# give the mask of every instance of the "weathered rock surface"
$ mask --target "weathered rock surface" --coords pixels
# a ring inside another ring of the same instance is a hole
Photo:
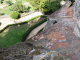
[[[80,36],[79,31],[77,24],[77,19],[74,18],[73,15],[74,17],[73,12],[73,8],[75,6],[70,7],[66,9],[62,10],[62,9],[59,10],[47,17],[49,18],[53,18],[54,19],[58,18],[59,21],[57,23],[46,29],[42,32],[38,34],[35,36],[34,36],[30,39],[25,41],[25,42],[30,43],[36,46],[42,46],[49,49],[49,50],[56,51],[64,55],[65,56],[66,56],[72,60],[80,60],[80,39],[79,34]]]
[[[53,51],[49,51],[49,50],[42,47],[36,47],[31,44],[27,43],[19,43],[11,47],[2,49],[0,51],[0,60],[54,60],[52,59],[59,60],[71,60],[66,57],[62,55],[57,52]]]
[[[41,54],[33,57],[33,60],[70,60],[70,59],[62,55],[57,52],[53,51],[49,51],[51,52],[43,53]]]
[[[77,25],[80,30],[80,1],[79,0],[75,0],[74,11],[74,16],[76,20],[77,18]],[[79,33],[80,33],[80,32],[79,31]]]
[[[72,4],[72,2],[68,0],[66,1],[66,4],[61,7],[59,10],[51,14],[52,15],[47,17],[47,20],[48,21],[45,27],[44,27],[43,32],[46,28],[50,27],[61,20],[62,18],[65,18],[65,17],[73,17],[71,16],[73,13],[72,11],[67,11],[65,12],[65,11],[62,13],[63,10],[65,9],[69,9],[70,10],[69,6]],[[73,8],[73,7],[72,7]],[[61,10],[62,10],[62,11]],[[60,13],[61,12],[61,13]]]

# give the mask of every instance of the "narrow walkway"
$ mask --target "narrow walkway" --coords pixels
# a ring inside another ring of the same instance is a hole
[[[30,19],[39,15],[44,15],[40,12],[35,12],[27,16],[21,18],[16,21],[18,22],[22,22]]]
[[[10,19],[12,18],[7,17],[9,18],[1,18],[0,21],[1,25],[0,23],[0,30],[4,28],[5,27],[10,24],[14,24],[14,22]]]
[[[38,31],[46,25],[47,21],[45,22],[34,29],[32,30],[26,39],[26,40],[32,37],[38,33]]]
[[[6,17],[4,18],[0,17],[0,24],[1,22],[0,26],[0,30],[7,26],[7,25],[11,24],[15,24],[16,23],[13,18],[12,20],[10,17]],[[32,18],[39,15],[44,15],[40,12],[35,12],[27,16],[21,18],[16,21],[18,22],[23,22]]]

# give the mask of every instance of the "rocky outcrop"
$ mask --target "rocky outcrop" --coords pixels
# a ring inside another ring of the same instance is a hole
[[[39,55],[33,57],[33,60],[70,60],[70,59],[62,55],[57,52],[53,51],[48,52],[44,53],[43,53]]]
[[[49,51],[49,50],[42,47],[36,47],[31,44],[27,43],[19,43],[11,47],[7,48],[0,49],[0,60],[70,60],[70,59],[62,55],[57,52],[53,51]]]
[[[77,24],[80,29],[80,1],[79,0],[75,0],[74,11],[74,18],[77,19]]]
[[[72,60],[80,60],[80,46],[79,48],[80,44],[79,29],[77,25],[77,22],[78,20],[74,18],[74,15],[73,10],[74,6],[72,6],[66,9],[60,9],[57,11],[53,13],[49,16],[46,18],[56,19],[56,17],[58,21],[57,22],[57,23],[47,28],[42,32],[38,34],[35,36],[34,36],[28,40],[27,40],[24,42],[30,43],[36,46],[40,46],[50,49],[48,50],[56,51],[60,53],[65,56],[66,56]]]
[[[52,16],[55,15],[57,14],[55,13],[60,13],[61,11],[62,10],[69,8],[72,3],[71,1],[67,0],[65,4],[58,10],[52,14],[51,14],[50,18],[48,15],[47,20],[48,21],[43,30],[44,32],[44,30],[58,22],[63,18],[67,17],[67,16],[63,16],[61,15],[63,14],[59,14],[62,16],[60,18],[60,16],[58,17]],[[72,12],[67,12],[68,15]],[[66,12],[62,13],[64,14],[66,13]],[[68,18],[69,17],[70,17],[69,15]]]
[[[75,0],[74,11],[74,16],[79,22],[80,18],[80,1],[79,0]]]

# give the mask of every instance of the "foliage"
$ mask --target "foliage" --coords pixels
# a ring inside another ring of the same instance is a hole
[[[27,0],[15,0],[17,3],[18,1],[27,3]]]
[[[31,7],[29,5],[27,8],[28,12],[29,11]]]
[[[23,12],[27,11],[26,7],[24,5],[23,6],[21,2],[17,2],[12,5],[12,10],[18,12]]]
[[[28,0],[28,1],[32,6],[33,7],[35,8],[33,9],[39,9],[40,1],[41,0]]]
[[[40,2],[40,6],[39,10],[43,13],[46,13],[51,11],[52,12],[56,11],[60,6],[60,2],[59,4],[60,0],[57,0],[49,2],[45,0],[41,1],[43,2]]]
[[[9,15],[13,12],[10,10],[11,6],[7,6],[3,9],[0,9],[0,13],[4,13],[5,15]]]
[[[0,17],[2,15],[5,15],[5,13],[0,13]]]
[[[56,1],[50,0],[29,0],[30,4],[34,7],[36,8],[34,9],[39,9],[42,13],[46,13],[52,11],[52,12],[56,10],[60,7],[60,0],[54,0]]]
[[[6,1],[7,4],[11,5],[13,3],[10,1]]]
[[[1,5],[3,2],[3,0],[0,0]]]
[[[9,8],[10,11],[13,11],[12,8]]]
[[[1,4],[1,0],[0,0],[0,2]]]
[[[20,14],[16,12],[12,12],[10,16],[12,19],[17,19],[19,15]]]

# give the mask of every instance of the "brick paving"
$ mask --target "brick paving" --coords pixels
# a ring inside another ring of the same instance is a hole
[[[58,18],[65,17],[59,21],[59,22],[48,28],[42,32],[25,41],[27,43],[31,43],[36,46],[42,46],[50,50],[56,51],[64,55],[65,56],[66,56],[72,60],[80,60],[80,37],[78,37],[76,33],[75,28],[77,24],[78,23],[75,21],[78,21],[73,18],[73,7],[73,6],[66,9],[62,10],[63,9],[60,9],[53,13],[49,16],[46,18]]]

